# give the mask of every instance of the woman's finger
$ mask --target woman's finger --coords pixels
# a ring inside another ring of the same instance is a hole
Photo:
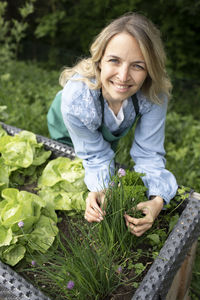
[[[90,208],[86,209],[85,214],[85,219],[89,222],[95,222],[93,221],[99,222],[103,220],[103,217],[100,211],[98,210],[100,209],[96,209],[92,207],[88,207]]]
[[[154,220],[150,214],[150,216],[146,216],[143,218],[138,219],[130,217],[131,216],[125,215],[126,224],[129,229],[131,233],[137,236],[140,236],[145,232],[152,227]]]
[[[94,222],[101,222],[103,219],[103,217],[96,214],[90,213],[91,212],[86,212],[84,218],[85,216],[85,218],[89,223]]]
[[[126,223],[126,224],[128,228],[131,233],[137,236],[141,236],[143,234],[149,229],[152,227],[152,224],[147,223],[143,225],[139,226],[135,226],[134,224],[127,222]]]
[[[134,218],[128,215],[125,215],[125,217],[129,223],[131,223],[137,226],[139,225],[143,225],[149,223],[147,224],[152,224],[154,221],[154,219],[151,214],[147,214],[145,217],[141,218]]]
[[[89,222],[99,222],[103,220],[103,217],[102,217],[104,214],[102,210],[98,204],[99,203],[98,199],[99,193],[97,192],[90,192],[87,197],[86,202],[85,219]]]
[[[143,234],[149,229],[151,228],[154,222],[156,217],[157,217],[163,206],[163,200],[161,197],[157,196],[152,199],[148,201],[139,203],[136,208],[137,210],[141,210],[145,216],[142,218],[134,218],[126,214],[125,217],[127,227],[130,229],[130,232],[137,236],[141,236]]]

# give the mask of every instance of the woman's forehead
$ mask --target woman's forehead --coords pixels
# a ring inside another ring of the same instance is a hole
[[[144,58],[138,42],[132,35],[126,32],[122,32],[115,35],[111,38],[107,45],[105,49],[104,54],[105,57],[109,57],[114,56],[112,57],[126,58],[126,57],[133,60],[139,60],[144,61]]]

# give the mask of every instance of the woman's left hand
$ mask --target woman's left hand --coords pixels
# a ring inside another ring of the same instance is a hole
[[[142,218],[135,218],[128,216],[130,215],[125,214],[125,218],[127,227],[129,228],[131,233],[139,237],[140,236],[144,234],[147,230],[151,228],[156,218],[159,214],[163,207],[164,203],[162,198],[158,196],[154,196],[154,199],[152,196],[151,200],[139,203],[137,206],[137,210],[141,210],[142,212],[145,216]]]

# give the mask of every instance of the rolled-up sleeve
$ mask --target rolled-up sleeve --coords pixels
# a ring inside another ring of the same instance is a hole
[[[102,134],[97,130],[92,132],[75,117],[73,115],[67,114],[66,117],[65,122],[73,143],[76,155],[83,160],[83,165],[85,169],[85,182],[87,186],[90,191],[99,191],[107,188],[110,181],[110,176],[114,175],[114,153],[110,146],[110,144],[104,140]]]
[[[101,112],[101,106],[98,102],[99,95],[98,92],[89,90],[83,82],[78,81],[74,82],[72,81],[67,84],[63,90],[61,108],[63,120],[73,142],[75,153],[79,158],[83,159],[83,164],[85,171],[85,183],[90,191],[99,191],[107,188],[110,181],[110,177],[114,174],[114,153],[109,143],[105,141],[101,133],[97,130],[101,124],[102,117]]]
[[[142,115],[136,127],[135,132],[135,136],[133,144],[130,153],[132,158],[135,163],[134,167],[135,171],[145,174],[142,178],[145,185],[148,189],[147,193],[149,197],[155,195],[162,197],[167,204],[175,196],[178,186],[175,178],[172,173],[165,169],[165,152],[164,147],[165,127],[165,123],[167,108],[167,99],[165,99],[164,104],[161,105],[153,104],[150,109],[143,114]]]

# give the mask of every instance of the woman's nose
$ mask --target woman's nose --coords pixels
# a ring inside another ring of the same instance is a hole
[[[118,71],[118,77],[121,82],[124,82],[128,80],[129,78],[129,70],[128,66],[124,65],[121,65]]]
[[[123,65],[124,66],[122,66],[119,68],[118,77],[119,78],[121,82],[126,82],[129,78],[129,74],[130,76],[129,72],[129,68],[128,67]]]

